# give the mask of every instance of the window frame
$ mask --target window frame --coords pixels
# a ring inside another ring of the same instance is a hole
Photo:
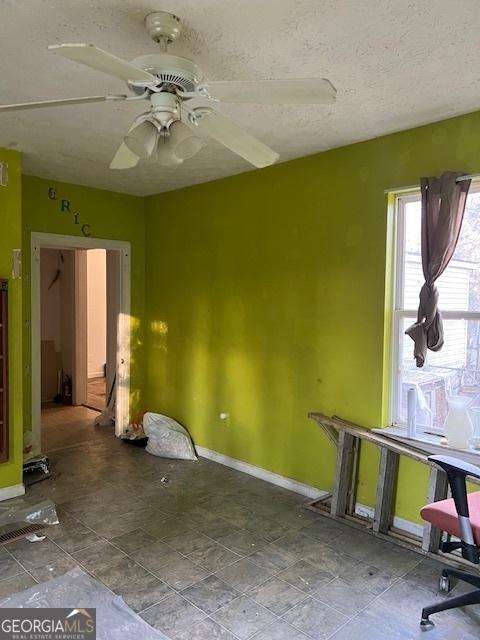
[[[406,421],[401,419],[402,375],[402,349],[404,318],[416,318],[418,309],[404,309],[405,241],[405,204],[417,201],[422,197],[420,189],[403,193],[395,194],[393,213],[393,245],[392,304],[391,351],[390,391],[390,401],[389,422],[391,426],[406,430],[407,426]],[[480,321],[480,311],[476,312],[457,310],[442,311],[443,320],[455,319]],[[443,429],[433,427],[427,428],[418,428],[419,438],[421,433],[430,433],[443,436]],[[480,192],[480,180],[474,180],[467,195]]]

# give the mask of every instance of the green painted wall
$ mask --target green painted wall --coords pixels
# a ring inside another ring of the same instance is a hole
[[[19,154],[0,150],[0,159],[10,162],[10,187],[0,189],[0,276],[11,276],[11,249],[22,245],[24,261],[23,284],[11,282],[11,327],[10,340],[12,387],[12,462],[0,466],[0,487],[21,482],[22,425],[30,429],[30,232],[35,231],[81,235],[81,224],[89,223],[92,236],[132,242],[132,311],[134,332],[132,362],[132,412],[140,407],[163,411],[186,423],[198,444],[326,490],[332,485],[335,451],[317,427],[305,417],[311,409],[339,415],[367,426],[386,424],[388,352],[388,221],[386,187],[416,183],[420,175],[440,173],[446,169],[480,172],[480,112],[207,184],[144,199],[24,176],[21,183]],[[426,470],[410,461],[401,461],[397,514],[414,520],[426,494]],[[358,501],[373,504],[378,460],[377,451],[365,446],[362,451]],[[60,211],[60,201],[48,199],[48,187],[56,188],[59,199],[68,199],[80,222],[77,226],[71,213]],[[23,291],[23,417],[22,421],[22,342],[20,329]],[[217,416],[223,410],[231,414],[226,426]]]
[[[384,345],[389,323],[385,323],[388,219],[385,188],[418,183],[420,175],[434,175],[448,169],[480,172],[480,112],[361,143],[222,180],[147,198],[146,233],[146,407],[170,414],[188,426],[198,444],[323,489],[331,489],[335,452],[318,428],[305,417],[311,409],[339,415],[369,427],[385,425],[387,403],[385,377],[389,357]],[[401,460],[397,514],[415,520],[426,493],[426,468]],[[378,461],[375,450],[363,447],[358,496],[360,502],[373,505]],[[230,412],[228,426],[218,419],[220,410]]]
[[[22,178],[23,218],[22,248],[23,252],[23,271],[24,357],[24,431],[31,429],[31,381],[29,372],[31,357],[31,340],[29,324],[30,314],[30,256],[31,232],[44,232],[71,235],[82,235],[82,224],[89,224],[90,228],[83,229],[93,237],[131,241],[132,297],[131,301],[132,317],[131,394],[131,412],[137,411],[140,405],[140,395],[143,384],[143,330],[142,319],[144,315],[145,289],[145,242],[144,199],[137,197],[27,176]],[[70,202],[70,212],[61,210],[62,198]],[[53,200],[49,198],[49,187],[56,188],[57,199]],[[74,213],[78,213],[78,224],[75,223]]]
[[[22,340],[22,288],[20,280],[12,280],[12,249],[21,249],[21,158],[18,152],[11,150],[0,149],[0,162],[7,162],[9,175],[8,187],[0,187],[0,278],[9,280],[9,379],[10,383],[9,398],[10,412],[9,421],[10,425],[9,434],[9,461],[0,465],[0,488],[18,484],[22,482]]]

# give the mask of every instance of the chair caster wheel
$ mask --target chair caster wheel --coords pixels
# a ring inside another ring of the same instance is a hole
[[[427,631],[434,627],[435,626],[433,622],[428,618],[422,618],[420,622],[420,626],[422,631]]]
[[[441,576],[439,580],[439,591],[443,593],[449,593],[451,588],[450,582],[449,578],[445,576]]]

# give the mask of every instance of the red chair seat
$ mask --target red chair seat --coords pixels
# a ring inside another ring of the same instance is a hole
[[[427,505],[421,511],[422,518],[444,531],[459,538],[461,537],[457,513],[455,507],[454,500],[450,498]],[[480,546],[480,491],[468,494],[469,515],[472,527],[475,543]]]

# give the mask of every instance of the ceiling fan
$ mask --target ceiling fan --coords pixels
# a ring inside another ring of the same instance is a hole
[[[162,166],[177,165],[196,154],[209,138],[217,141],[256,167],[264,167],[274,163],[280,157],[277,153],[234,123],[215,109],[217,102],[267,104],[326,104],[335,102],[336,90],[327,79],[313,78],[281,80],[233,81],[203,81],[202,70],[189,59],[167,53],[167,45],[177,39],[182,31],[178,16],[165,12],[154,12],[146,16],[145,23],[148,35],[161,46],[161,53],[144,55],[128,62],[90,44],[64,44],[48,46],[49,50],[61,56],[123,80],[127,83],[130,94],[84,97],[6,105],[0,105],[0,112],[100,102],[133,101],[148,101],[149,109],[136,118],[110,164],[110,169],[126,169],[136,166],[141,158],[154,157]]]

